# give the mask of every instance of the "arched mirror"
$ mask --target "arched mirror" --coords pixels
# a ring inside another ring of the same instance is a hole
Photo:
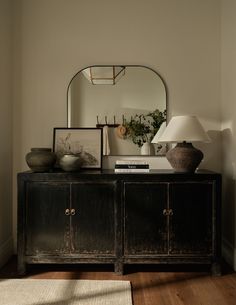
[[[98,126],[100,127],[107,126],[110,155],[140,155],[140,143],[135,143],[135,139],[119,134],[117,126],[123,126],[138,120],[142,123],[147,123],[153,119],[152,114],[157,114],[166,115],[167,109],[167,96],[165,84],[159,74],[152,69],[142,66],[135,66],[128,65],[124,66],[94,66],[88,67],[78,72],[72,79],[68,87],[67,97],[68,127],[93,127]],[[155,154],[162,154],[162,152],[156,150]]]

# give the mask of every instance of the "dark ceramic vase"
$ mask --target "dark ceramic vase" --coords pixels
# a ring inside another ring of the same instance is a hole
[[[56,161],[56,157],[55,153],[52,152],[50,148],[31,148],[31,152],[27,153],[26,157],[26,161],[31,170],[35,172],[46,172],[52,169]]]

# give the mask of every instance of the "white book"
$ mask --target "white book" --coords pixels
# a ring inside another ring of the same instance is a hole
[[[116,164],[147,164],[149,163],[145,160],[116,160]]]
[[[126,168],[128,169],[119,168],[115,168],[114,171],[116,173],[146,173],[150,171],[147,167],[147,169],[132,169]]]

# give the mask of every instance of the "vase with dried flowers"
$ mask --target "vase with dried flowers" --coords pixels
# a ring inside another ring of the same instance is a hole
[[[135,145],[137,145],[141,148],[145,143],[149,143],[150,144],[157,131],[158,131],[162,123],[166,121],[166,110],[162,111],[161,111],[157,109],[153,111],[146,114],[136,114],[135,116],[131,117],[130,121],[125,120],[124,126],[126,130],[125,138],[132,141]],[[146,148],[144,154],[150,154],[152,153],[152,148],[149,153],[148,152],[148,148]]]

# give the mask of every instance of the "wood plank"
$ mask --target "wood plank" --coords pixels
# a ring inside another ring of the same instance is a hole
[[[90,265],[32,265],[29,269],[27,275],[23,278],[54,279],[78,279],[111,280],[127,280],[131,281],[133,296],[133,305],[226,305],[236,305],[236,273],[226,267],[223,276],[219,277],[212,277],[209,272],[198,270],[194,270],[189,267],[183,267],[181,272],[179,266],[174,272],[174,266],[159,266],[153,265],[127,266],[125,275],[116,275],[112,265]],[[18,278],[16,262],[16,258],[13,258],[5,267],[0,270],[0,278]]]

